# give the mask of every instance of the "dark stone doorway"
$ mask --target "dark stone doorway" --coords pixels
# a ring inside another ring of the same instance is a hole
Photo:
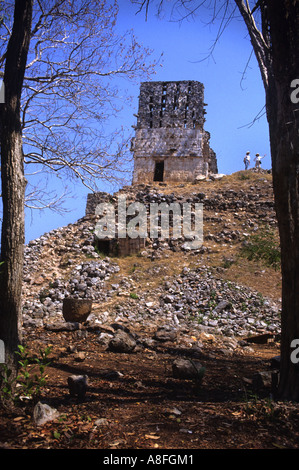
[[[154,181],[163,182],[164,170],[164,161],[160,161],[155,163]]]

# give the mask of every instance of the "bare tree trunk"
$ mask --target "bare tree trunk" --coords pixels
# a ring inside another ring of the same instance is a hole
[[[298,133],[295,126],[291,124],[291,119],[296,119],[295,113],[286,111],[291,106],[281,103],[280,107],[284,108],[284,115],[277,116],[278,121],[284,116],[284,122],[270,123],[270,128],[273,164],[273,181],[278,222],[280,234],[281,252],[282,287],[281,347],[281,357],[280,378],[277,398],[290,400],[299,401],[299,365],[291,362],[291,344],[294,339],[299,339],[299,190],[299,158],[298,151],[299,145]],[[283,93],[281,85],[276,83],[278,89]]]
[[[6,364],[15,371],[15,352],[21,340],[21,302],[23,267],[24,229],[24,205],[25,183],[23,163],[22,136],[20,117],[20,101],[30,39],[32,11],[32,0],[16,0],[15,5],[13,29],[8,45],[6,55],[6,62],[4,75],[5,95],[5,103],[0,105],[1,119],[1,176],[2,186],[3,216],[1,240],[1,258],[2,264],[0,270],[0,338],[4,341]]]
[[[266,107],[270,138],[274,194],[276,211],[280,236],[281,254],[282,291],[281,346],[281,355],[280,378],[277,393],[277,398],[299,401],[299,365],[293,364],[290,357],[292,352],[291,345],[293,339],[299,339],[299,148],[298,125],[299,106],[291,101],[291,83],[298,75],[299,27],[299,8],[297,0],[264,0],[258,3],[261,10],[262,32],[257,29],[247,0],[235,0],[246,24],[260,69],[266,93]]]
[[[290,358],[291,352],[291,343],[293,339],[299,339],[299,143],[298,128],[299,106],[291,101],[291,82],[298,77],[299,23],[299,7],[297,1],[287,0],[274,1],[267,1],[267,19],[271,40],[272,74],[266,95],[267,114],[269,125],[272,160],[273,182],[276,210],[280,235],[281,251],[282,291],[281,348],[281,361],[280,378],[278,390],[278,398],[299,401],[299,365],[293,364]]]
[[[246,24],[260,69],[266,93],[266,107],[270,138],[274,194],[276,211],[280,236],[281,254],[282,291],[281,346],[281,355],[280,378],[277,393],[277,398],[299,401],[299,365],[293,364],[291,360],[291,344],[293,339],[299,339],[299,153],[298,120],[299,107],[291,101],[291,84],[298,74],[299,29],[298,4],[297,0],[264,0],[258,3],[261,10],[262,33],[257,29],[247,0],[235,0]]]

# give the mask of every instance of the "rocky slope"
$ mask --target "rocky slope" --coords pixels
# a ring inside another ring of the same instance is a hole
[[[147,239],[146,247],[142,252],[124,259],[99,254],[94,245],[94,233],[96,218],[91,214],[83,217],[75,223],[52,231],[29,243],[25,249],[23,321],[25,329],[46,328],[54,330],[83,328],[75,324],[67,324],[62,317],[62,303],[64,298],[69,296],[93,299],[93,310],[85,327],[108,326],[116,322],[137,330],[153,331],[162,326],[169,332],[179,330],[191,336],[194,331],[217,335],[223,338],[242,337],[268,332],[278,335],[280,331],[280,302],[279,295],[267,297],[267,292],[252,288],[249,281],[244,284],[230,280],[226,266],[233,265],[236,272],[245,269],[238,265],[238,255],[241,245],[264,223],[276,227],[273,199],[271,177],[268,173],[241,172],[224,178],[220,181],[201,182],[197,184],[169,186],[164,184],[153,186],[143,185],[123,188],[119,193],[126,194],[128,201],[153,202],[204,202],[204,245],[198,250],[187,250],[184,239],[160,241]],[[257,284],[262,285],[263,271],[269,282],[269,272],[277,284],[278,273],[256,267],[259,272],[252,275]]]

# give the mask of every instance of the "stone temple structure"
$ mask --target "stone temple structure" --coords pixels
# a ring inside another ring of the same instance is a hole
[[[204,130],[205,117],[204,88],[202,83],[195,81],[171,81],[167,82],[141,82],[137,123],[131,149],[134,156],[134,163],[133,184],[150,183],[154,181],[173,182],[184,182],[193,181],[199,176],[218,172],[215,152],[209,146],[210,134]]]

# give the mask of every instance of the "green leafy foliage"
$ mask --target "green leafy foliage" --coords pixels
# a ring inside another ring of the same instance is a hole
[[[35,397],[40,395],[41,388],[45,385],[46,381],[46,376],[45,369],[50,363],[48,356],[51,351],[51,347],[47,347],[43,350],[39,349],[40,357],[33,358],[28,354],[26,346],[19,345],[16,353],[20,358],[18,362],[20,366],[20,372],[17,378],[21,386],[21,388],[24,394],[30,397]]]
[[[16,354],[19,358],[18,362],[19,368],[17,377],[13,377],[11,368],[10,370],[6,364],[1,364],[0,373],[0,398],[3,402],[12,400],[16,402],[23,396],[31,398],[35,398],[39,396],[41,392],[41,388],[46,384],[47,376],[45,370],[48,365],[50,365],[50,361],[48,357],[51,351],[51,347],[46,347],[44,350],[40,349],[39,353],[39,357],[33,357],[28,354],[27,346],[19,345]],[[17,383],[18,387],[14,387],[15,382]]]
[[[268,226],[264,226],[255,233],[251,235],[247,241],[243,246],[241,251],[241,255],[245,257],[249,260],[255,260],[253,261],[263,260],[267,266],[273,267],[275,270],[279,269],[281,257],[279,244],[278,237],[273,229]]]
[[[7,401],[11,400],[13,396],[13,383],[15,382],[16,378],[12,378],[12,370],[8,368],[9,367],[5,364],[1,364],[0,373],[0,385],[1,383],[0,397],[4,402]]]
[[[133,292],[131,293],[130,294],[130,298],[134,299],[138,299],[139,298],[138,294],[137,294]]]

